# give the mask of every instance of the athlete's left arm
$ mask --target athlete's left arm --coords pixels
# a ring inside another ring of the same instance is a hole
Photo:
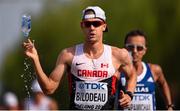
[[[129,92],[127,93],[122,91],[120,91],[120,96],[119,103],[120,101],[120,106],[124,108],[128,106],[130,104],[132,95],[134,92],[136,85],[136,81],[137,77],[133,68],[133,67],[130,56],[127,51],[128,50],[122,49],[115,49],[113,55],[115,57],[117,61],[116,61],[118,65],[116,68],[118,68],[119,72],[123,72],[125,74],[127,82],[126,83],[126,91],[127,91]],[[129,93],[130,92],[132,92],[132,94]]]
[[[120,70],[120,71],[124,73],[127,81],[126,84],[126,90],[132,92],[133,94],[136,86],[136,84],[137,76],[134,70],[130,55],[129,54],[127,51],[128,50],[122,49],[121,54],[122,54],[121,58],[119,58],[121,63]]]
[[[152,64],[151,65],[150,64],[151,70],[153,74],[155,81],[157,82],[163,93],[166,105],[167,105],[167,109],[172,109],[172,101],[170,89],[166,80],[163,73],[162,68],[158,65]]]

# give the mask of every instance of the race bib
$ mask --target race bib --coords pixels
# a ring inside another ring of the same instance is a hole
[[[108,92],[107,83],[101,82],[88,82],[82,81],[78,81],[77,80],[76,85],[75,99],[74,101],[76,105],[77,108],[82,109],[92,109],[90,110],[97,109],[101,109],[103,105],[104,106],[108,99]]]
[[[152,94],[134,94],[134,96],[131,104],[129,108],[125,110],[153,110],[153,98]]]

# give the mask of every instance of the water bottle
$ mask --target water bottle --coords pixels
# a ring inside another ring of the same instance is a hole
[[[30,29],[31,31],[31,16],[29,15],[23,15],[22,18],[22,26],[21,26],[24,37],[28,37],[29,35]]]

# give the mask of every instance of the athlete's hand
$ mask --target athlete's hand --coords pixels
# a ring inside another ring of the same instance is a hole
[[[126,108],[130,105],[131,101],[131,97],[127,94],[125,94],[121,89],[120,92],[120,96],[119,103],[122,108]]]
[[[23,42],[23,46],[25,50],[24,52],[26,56],[31,57],[29,58],[34,59],[38,58],[38,54],[36,49],[34,45],[34,43],[31,43],[33,42],[29,39],[28,38],[27,42]]]

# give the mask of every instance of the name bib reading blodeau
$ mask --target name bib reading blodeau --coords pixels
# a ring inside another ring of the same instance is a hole
[[[153,101],[152,94],[134,94],[134,96],[131,104],[129,108],[127,109],[132,110],[153,110]]]
[[[76,82],[76,91],[74,103],[75,101],[77,108],[84,109],[101,109],[103,105],[104,106],[108,99],[108,92],[107,83],[101,82],[91,82],[80,81]]]

